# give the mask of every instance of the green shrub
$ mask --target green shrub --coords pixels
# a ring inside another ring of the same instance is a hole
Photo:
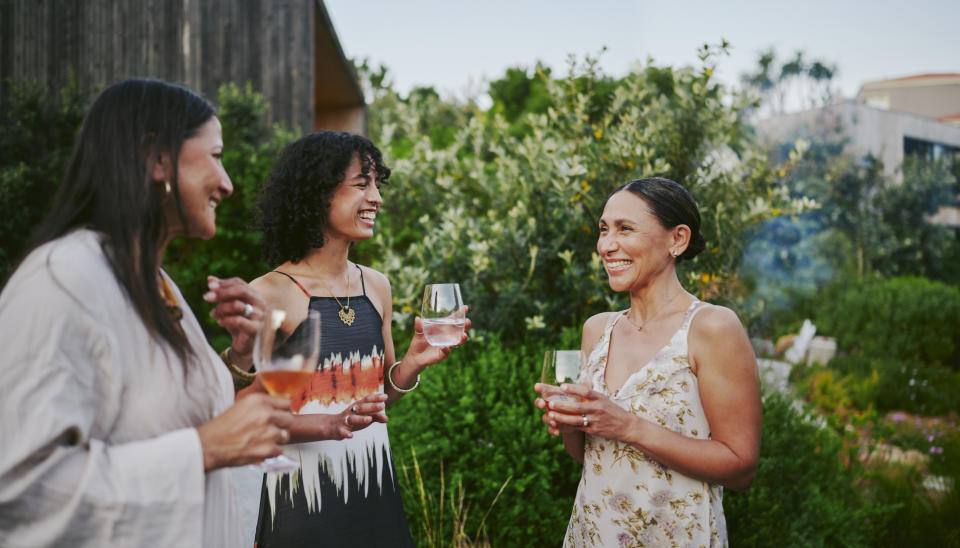
[[[906,277],[862,283],[822,303],[817,315],[818,331],[836,337],[841,350],[869,356],[907,360],[918,360],[931,365],[940,364],[960,371],[960,294],[960,290],[942,283],[914,277]]]
[[[789,399],[775,394],[764,401],[763,436],[758,472],[754,484],[745,492],[724,491],[724,506],[731,546],[872,546],[886,531],[888,517],[893,508],[865,501],[856,487],[860,470],[856,464],[847,467],[840,461],[843,452],[842,440],[832,431],[813,424],[794,409]]]
[[[73,81],[55,96],[45,91],[39,84],[30,82],[16,84],[8,81],[2,84],[9,87],[9,94],[0,111],[0,284],[4,283],[26,250],[31,232],[47,212],[64,171],[76,133],[80,127],[85,111],[85,103],[92,90],[83,90]]]
[[[915,360],[877,359],[874,364],[879,380],[873,400],[878,410],[883,411],[903,410],[912,413],[927,415],[939,415],[951,412],[960,412],[960,373],[955,373],[941,367],[929,366]]]
[[[562,542],[580,475],[580,466],[567,455],[559,438],[550,437],[540,419],[541,411],[535,408],[533,386],[539,379],[544,350],[551,348],[577,348],[579,335],[569,329],[555,345],[531,335],[527,343],[508,346],[502,344],[498,336],[490,335],[483,341],[471,341],[422,375],[420,388],[388,409],[393,450],[398,468],[414,469],[411,453],[415,447],[425,491],[437,498],[442,490],[440,470],[444,470],[448,496],[452,486],[461,485],[470,509],[464,529],[472,535],[507,479],[512,477],[486,519],[486,532],[493,546],[559,546]],[[436,507],[425,508],[418,491],[407,488],[403,492],[405,510],[414,535],[425,546],[423,538],[430,527],[424,520],[425,513],[433,516],[435,529],[438,519]],[[455,513],[446,505],[442,522],[450,524],[457,521]]]

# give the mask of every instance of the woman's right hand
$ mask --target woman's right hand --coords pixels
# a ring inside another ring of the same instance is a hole
[[[205,472],[224,467],[258,463],[267,458],[279,455],[282,450],[282,445],[288,442],[290,437],[288,429],[293,419],[290,409],[290,401],[286,397],[257,393],[239,399],[223,413],[197,428],[203,453]]]

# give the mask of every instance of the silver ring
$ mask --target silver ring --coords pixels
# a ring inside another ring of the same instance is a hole
[[[351,411],[353,414],[357,414],[357,407],[355,404],[353,407],[352,405]]]
[[[253,312],[254,311],[254,307],[249,303],[245,303],[242,314],[245,318],[249,318]]]
[[[348,426],[350,426],[350,418],[351,414],[350,416],[349,414],[345,416],[345,424]]]
[[[588,427],[589,425],[589,420],[585,415],[582,416],[583,420],[583,427]]]
[[[290,438],[288,430],[284,429],[281,429],[280,434],[281,440],[281,444],[286,444],[289,440]]]

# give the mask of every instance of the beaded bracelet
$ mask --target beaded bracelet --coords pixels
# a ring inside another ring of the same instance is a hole
[[[401,363],[401,361],[397,361],[389,368],[386,376],[389,383],[393,389],[400,393],[408,393],[416,389],[419,385],[420,379],[419,373],[413,386],[407,389],[403,389],[397,386],[392,379],[392,373],[395,367]]]

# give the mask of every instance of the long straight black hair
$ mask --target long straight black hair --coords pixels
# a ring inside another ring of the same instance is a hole
[[[183,142],[197,133],[200,127],[215,116],[215,109],[207,100],[184,87],[152,79],[129,79],[112,84],[97,97],[84,120],[51,210],[34,234],[32,249],[80,227],[90,228],[103,234],[102,246],[117,280],[127,294],[151,335],[160,342],[166,342],[181,360],[193,355],[185,336],[170,316],[159,292],[157,254],[167,234],[163,203],[173,198],[184,221],[177,177],[178,158]],[[162,152],[168,154],[172,164],[169,195],[165,183],[153,181],[152,171]]]

